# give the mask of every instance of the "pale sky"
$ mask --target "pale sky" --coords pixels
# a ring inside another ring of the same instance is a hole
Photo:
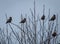
[[[5,29],[6,25],[5,22],[6,24],[6,19],[5,14],[6,12],[8,17],[11,16],[13,17],[13,21],[11,22],[18,24],[19,24],[20,20],[20,16],[22,12],[23,16],[26,14],[29,16],[32,15],[30,13],[30,9],[29,11],[30,7],[33,11],[34,5],[33,4],[34,0],[0,0],[0,27],[3,28],[4,27]],[[40,16],[40,18],[43,13],[43,4],[45,4],[45,15],[48,16],[48,12],[50,12],[48,10],[50,7],[51,11],[51,15],[59,13],[58,14],[59,20],[60,18],[60,0],[36,0],[36,14],[39,14]],[[59,21],[59,30],[60,28],[60,19]],[[15,29],[17,29],[16,26]],[[14,31],[15,31],[15,30],[14,29]]]
[[[34,6],[33,5],[34,0],[0,0],[0,27],[6,27],[4,26],[6,21],[5,14],[6,12],[8,17],[11,16],[13,17],[13,21],[12,22],[18,23],[19,22],[21,13],[24,15],[27,13],[29,15],[30,15],[30,11],[29,8],[32,8],[32,10]],[[38,14],[42,15],[43,8],[43,4],[45,4],[45,13],[46,17],[48,14],[48,10],[50,7],[51,11],[51,15],[55,14],[53,13],[58,14],[56,13],[60,14],[60,0],[36,0],[36,14]],[[60,18],[60,15],[59,16]],[[60,22],[60,21],[59,20],[59,22]]]

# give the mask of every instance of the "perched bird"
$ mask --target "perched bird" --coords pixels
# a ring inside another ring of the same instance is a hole
[[[49,21],[54,21],[56,19],[56,15],[54,14]]]
[[[54,37],[58,34],[55,32],[53,32],[52,35]]]
[[[12,19],[12,17],[8,17],[10,18],[6,21],[6,25],[8,23],[11,23]]]
[[[41,18],[41,20],[44,20],[45,19],[45,15],[44,14]]]
[[[25,23],[26,22],[26,18],[23,19],[23,21],[22,19],[20,23]]]

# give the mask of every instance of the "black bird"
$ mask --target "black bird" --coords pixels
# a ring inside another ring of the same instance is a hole
[[[53,32],[52,36],[54,37],[58,34],[56,32]]]
[[[25,23],[26,22],[26,18],[23,19],[23,21],[22,19],[20,23]]]
[[[12,17],[8,17],[10,18],[6,21],[6,25],[8,23],[11,23],[12,19]]]
[[[54,21],[56,19],[56,15],[54,14],[49,21]]]
[[[44,20],[45,19],[45,15],[44,14],[41,18],[41,20]]]

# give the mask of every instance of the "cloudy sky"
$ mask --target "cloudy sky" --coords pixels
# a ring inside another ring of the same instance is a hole
[[[12,16],[14,20],[12,20],[16,22],[15,23],[19,22],[20,16],[22,12],[23,15],[27,14],[30,15],[30,10],[29,10],[31,7],[32,11],[34,6],[33,5],[34,0],[0,0],[0,27],[4,27],[6,21],[5,14],[6,12],[8,17],[11,16]],[[50,7],[51,11],[51,15],[55,14],[53,13],[58,14],[56,13],[60,14],[60,0],[36,0],[36,14],[38,14],[38,12],[41,16],[43,9],[43,4],[45,4],[45,13],[46,17],[48,14],[48,10]],[[59,14],[59,16],[60,16],[60,15]]]

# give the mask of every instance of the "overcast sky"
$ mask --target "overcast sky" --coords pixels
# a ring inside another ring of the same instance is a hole
[[[32,10],[34,6],[33,5],[34,0],[0,0],[0,27],[4,27],[6,21],[5,14],[6,12],[8,17],[11,16],[12,16],[14,20],[12,20],[16,22],[15,23],[19,22],[20,16],[22,12],[23,15],[27,13],[29,15],[30,15],[30,11],[29,8],[32,8]],[[43,9],[43,4],[45,4],[45,14],[47,17],[49,7],[51,10],[51,14],[52,16],[55,12],[56,15],[56,13],[60,14],[60,0],[36,0],[36,11],[37,15],[39,13],[41,16]],[[59,16],[60,16],[60,15],[59,14]]]

